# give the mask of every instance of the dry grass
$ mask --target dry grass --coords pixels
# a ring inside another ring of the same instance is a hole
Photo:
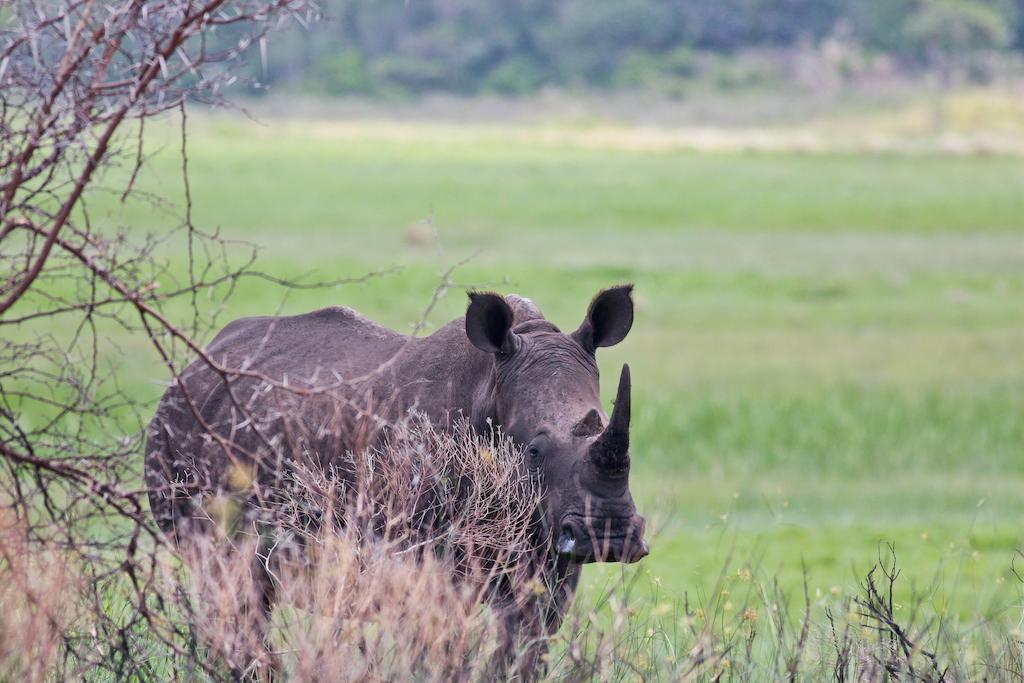
[[[313,106],[307,117],[284,119],[271,106],[265,114],[275,125],[252,128],[251,135],[262,136],[299,135],[334,141],[378,141],[382,144],[416,145],[430,139],[432,146],[489,148],[502,142],[527,147],[562,148],[643,153],[694,151],[708,153],[868,153],[974,155],[1003,154],[1017,156],[1024,154],[1024,108],[1016,89],[962,90],[946,97],[947,126],[937,132],[932,121],[932,103],[925,94],[886,106],[839,108],[789,121],[748,122],[743,126],[687,121],[668,123],[626,123],[595,113],[576,117],[554,116],[525,125],[490,119],[485,122],[416,119],[411,121],[379,112],[371,117],[359,111],[333,112],[328,102]],[[230,124],[229,118],[214,116],[210,125]]]
[[[366,680],[370,678],[435,680],[480,679],[500,665],[497,652],[514,634],[506,633],[503,608],[492,606],[490,596],[499,586],[518,586],[511,600],[527,600],[543,587],[539,573],[537,537],[532,520],[540,500],[538,483],[523,473],[521,453],[505,440],[484,439],[461,427],[454,435],[442,434],[418,419],[394,431],[385,446],[344,457],[329,472],[294,464],[278,494],[252,500],[244,471],[233,475],[237,491],[210,500],[205,508],[218,533],[183,543],[187,579],[188,609],[200,641],[216,653],[230,671],[245,673],[264,671],[272,666],[298,680]],[[261,575],[268,575],[278,606],[270,629],[261,603]],[[533,644],[514,644],[526,654]]]
[[[665,680],[1012,681],[1024,674],[1024,641],[1019,633],[1024,601],[1007,607],[1003,619],[963,624],[931,606],[935,596],[925,591],[903,606],[894,599],[899,574],[894,551],[885,547],[857,596],[813,596],[806,581],[802,595],[787,595],[772,576],[748,565],[723,570],[712,589],[696,598],[659,595],[656,586],[641,586],[643,570],[624,569],[619,580],[573,607],[560,632],[537,641],[511,638],[502,604],[493,602],[495,586],[512,585],[513,601],[529,601],[549,590],[537,568],[537,541],[532,525],[540,494],[539,483],[523,475],[521,453],[506,440],[483,438],[464,428],[448,435],[419,420],[395,430],[384,447],[344,456],[333,472],[295,465],[281,490],[254,503],[248,472],[233,473],[231,490],[207,501],[211,533],[183,541],[177,553],[164,553],[152,586],[153,624],[166,626],[167,640],[139,630],[123,652],[139,661],[125,670],[147,672],[149,679],[338,681],[371,680],[469,681],[503,679],[588,680]],[[23,524],[7,516],[0,531],[0,676],[3,680],[122,679],[109,668],[69,658],[65,642],[88,632],[98,617],[88,610],[115,611],[131,584],[115,584],[103,602],[91,601],[90,588],[57,550],[25,545]],[[261,599],[264,576],[270,576],[278,603],[269,623]]]
[[[79,595],[83,587],[74,573],[57,552],[39,552],[30,547],[26,539],[26,525],[5,507],[0,507],[0,680],[32,683],[51,679],[62,654],[63,637],[76,621]]]

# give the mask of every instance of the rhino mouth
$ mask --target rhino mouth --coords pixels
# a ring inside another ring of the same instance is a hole
[[[570,520],[565,522],[555,544],[555,549],[560,556],[578,564],[597,562],[615,562],[632,563],[637,562],[649,554],[650,550],[648,544],[643,538],[643,522],[641,518],[638,523],[634,520],[630,520],[624,525],[624,530],[618,533],[598,533],[592,524],[582,524],[580,520]]]

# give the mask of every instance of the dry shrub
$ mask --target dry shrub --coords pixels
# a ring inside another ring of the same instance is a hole
[[[184,574],[174,572],[167,588],[168,594],[180,587],[179,596],[184,600],[187,618],[197,643],[211,648],[220,662],[231,672],[250,674],[261,670],[266,671],[272,662],[263,642],[265,616],[262,612],[253,566],[256,556],[255,544],[249,541],[231,544],[230,550],[209,541],[201,541],[190,546],[183,555],[188,569]]]
[[[288,599],[306,603],[307,612],[294,611],[281,620],[281,639],[294,662],[293,672],[299,680],[365,680],[375,678],[394,680],[443,680],[481,678],[496,650],[501,625],[493,613],[481,604],[477,587],[452,581],[451,569],[437,559],[396,556],[381,548],[362,556],[344,537],[327,543],[319,550],[313,572],[308,578],[295,579],[294,573],[287,580]]]
[[[537,575],[539,546],[534,516],[540,501],[539,483],[525,473],[521,451],[505,439],[476,436],[469,427],[458,427],[453,434],[441,433],[423,419],[415,418],[393,430],[382,446],[336,459],[329,472],[308,464],[291,464],[280,491],[252,497],[247,471],[231,473],[238,490],[209,499],[204,507],[216,532],[181,541],[187,572],[188,611],[199,639],[235,673],[252,673],[274,665],[298,680],[422,680],[483,679],[497,673],[499,649],[507,642],[503,610],[487,600],[498,587],[512,587],[512,603],[544,588]],[[268,575],[278,607],[269,630],[261,599],[261,575]],[[522,642],[523,656],[535,645]]]
[[[0,614],[0,680],[34,682],[51,678],[62,652],[63,638],[76,616],[76,602],[82,587],[64,559],[56,552],[37,553],[31,551],[26,538],[26,525],[6,508],[0,508]]]

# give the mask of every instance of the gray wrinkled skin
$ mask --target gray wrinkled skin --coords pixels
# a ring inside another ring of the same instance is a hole
[[[536,559],[553,590],[537,598],[537,604],[508,606],[509,629],[536,633],[556,630],[574,594],[582,563],[594,561],[637,561],[647,554],[643,518],[637,514],[628,488],[630,387],[628,367],[624,367],[612,417],[601,408],[596,348],[616,344],[626,336],[633,322],[632,286],[619,286],[597,294],[577,331],[566,335],[544,318],[534,302],[514,295],[471,293],[466,317],[447,324],[428,338],[410,338],[385,328],[347,308],[332,307],[297,316],[244,318],[228,324],[206,349],[212,362],[260,376],[222,376],[202,360],[195,361],[165,393],[150,428],[146,456],[146,478],[153,512],[161,528],[181,539],[196,525],[195,503],[203,495],[226,489],[230,462],[254,463],[258,481],[272,486],[291,459],[310,458],[329,468],[331,454],[373,446],[383,436],[383,422],[398,420],[415,409],[443,428],[467,419],[480,434],[498,426],[526,450],[526,465],[540,475],[544,493],[543,510],[536,521],[546,552]],[[314,389],[307,397],[273,385],[274,381],[300,391]]]

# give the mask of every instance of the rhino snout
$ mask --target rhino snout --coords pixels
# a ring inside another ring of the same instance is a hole
[[[615,562],[634,563],[646,557],[650,551],[648,544],[644,539],[645,519],[635,514],[627,518],[611,518],[568,516],[563,520],[560,532],[555,544],[555,548],[558,554],[579,563],[600,562]]]

